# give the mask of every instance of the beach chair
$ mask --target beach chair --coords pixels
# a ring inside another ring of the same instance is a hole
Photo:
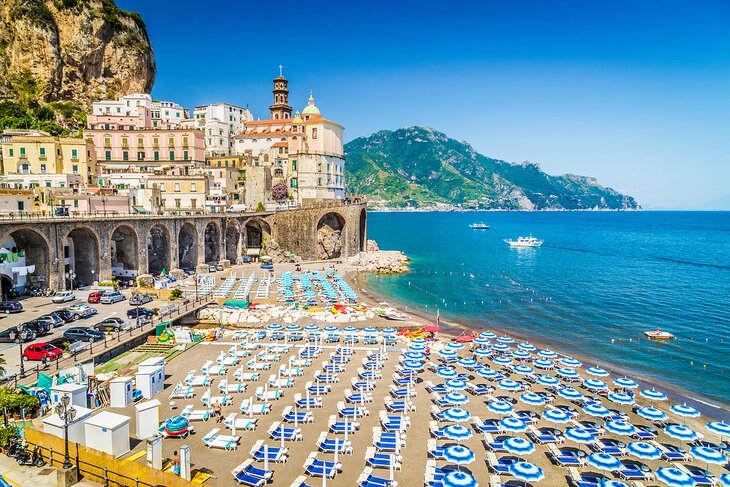
[[[487,463],[489,468],[493,473],[501,475],[511,475],[509,468],[509,463],[502,463],[499,459],[494,452],[486,452]]]
[[[235,425],[236,430],[252,431],[256,430],[258,418],[242,417],[238,418],[236,413],[230,413],[223,420],[223,424],[228,428],[232,430]]]
[[[415,411],[416,407],[412,401],[402,400],[393,401],[390,397],[386,397],[384,401],[385,406],[388,412],[394,413],[398,413]]]
[[[264,440],[259,440],[254,443],[249,452],[255,461],[263,461],[265,457],[270,461],[273,461],[277,463],[285,463],[288,456],[288,448],[272,447],[273,446],[264,447]]]
[[[181,383],[183,382],[178,382],[172,391],[170,395],[170,399],[189,399],[195,396],[194,388],[192,386]]]
[[[288,406],[284,408],[282,413],[282,417],[285,422],[292,423],[310,423],[314,422],[314,417],[310,411],[295,411],[292,406]]]
[[[371,393],[365,392],[359,392],[353,393],[351,389],[346,389],[344,393],[346,402],[353,404],[357,403],[362,404],[368,402],[372,402],[373,398]],[[386,402],[389,398],[386,398]]]
[[[482,440],[486,449],[495,452],[505,452],[506,450],[504,446],[502,441],[495,440],[490,433],[482,432]]]
[[[538,422],[539,416],[535,412],[531,411],[518,411],[511,416],[515,417],[520,420],[527,424],[534,424]]]
[[[294,377],[298,377],[302,376],[304,372],[302,368],[296,367],[286,367],[280,369],[280,374],[282,377],[286,377],[290,378]]]
[[[240,405],[240,409],[244,414],[263,415],[269,414],[271,411],[271,405],[268,403],[254,403],[252,406],[250,403],[250,399],[244,399]]]
[[[322,397],[310,397],[308,398],[300,393],[297,393],[294,397],[296,406],[300,408],[322,408]]]
[[[233,397],[229,395],[221,396],[212,396],[210,389],[207,389],[205,393],[201,397],[201,401],[206,407],[211,407],[215,404],[220,404],[223,406],[225,406],[233,404]]]
[[[249,487],[262,487],[273,477],[273,472],[264,470],[256,466],[251,459],[248,459],[231,471],[234,478],[239,485],[245,485]]]
[[[315,477],[321,477],[325,476],[332,479],[341,468],[341,464],[339,462],[335,463],[336,462],[323,461],[316,458],[317,452],[313,452],[309,456],[304,464],[304,468],[308,475]]]
[[[307,382],[306,388],[310,394],[317,395],[325,395],[332,391],[332,387],[329,385],[313,385],[311,382]]]
[[[392,487],[397,483],[393,481],[374,475],[372,467],[366,467],[358,478],[357,483],[358,487]]]
[[[299,475],[290,486],[291,487],[314,487],[314,483],[313,485],[310,478],[305,475]]]
[[[207,387],[211,385],[212,379],[207,374],[199,375],[194,374],[195,370],[188,373],[183,382],[191,387]]]
[[[600,452],[614,456],[622,456],[626,454],[625,445],[617,440],[609,439],[605,438],[602,438],[588,445],[593,451]]]
[[[347,454],[352,454],[353,450],[351,441],[340,438],[328,438],[326,432],[322,432],[319,437],[316,443],[319,450],[324,453],[334,453],[336,449],[338,453]]]
[[[597,437],[603,436],[605,433],[605,429],[597,423],[590,421],[579,421],[572,419],[569,423],[571,427],[583,429],[588,432]]]
[[[289,378],[278,378],[274,375],[270,375],[268,382],[269,386],[275,388],[289,388],[294,387],[295,381]]]
[[[675,467],[690,476],[695,482],[695,486],[712,486],[716,485],[716,479],[707,477],[705,470],[701,468],[694,465],[690,465],[676,464]]]
[[[399,470],[401,469],[401,457],[402,456],[388,453],[378,453],[374,447],[367,447],[365,455],[365,460],[367,465],[373,468],[381,468]]]
[[[428,456],[434,459],[439,460],[443,459],[444,447],[437,445],[437,441],[434,439],[429,439],[427,442],[427,452]]]
[[[466,390],[470,393],[476,396],[479,396],[488,394],[492,394],[495,390],[493,386],[485,384],[480,384],[468,383]]]
[[[201,367],[201,371],[208,375],[217,376],[226,375],[227,371],[227,366],[222,365],[218,364],[213,364],[213,362],[209,360]]]
[[[209,448],[218,448],[228,450],[236,450],[239,445],[241,437],[240,436],[226,435],[219,434],[220,429],[214,427],[203,439],[204,444]]]
[[[312,360],[306,359],[294,359],[290,361],[290,366],[297,367],[310,367],[312,364]]]
[[[219,382],[218,389],[219,391],[227,395],[233,393],[241,393],[246,392],[247,384],[243,383],[235,383],[233,384],[229,383],[227,379],[223,379]]]
[[[476,430],[481,433],[498,433],[502,431],[497,420],[489,420],[483,421],[477,416],[472,416],[472,422]]]
[[[284,395],[284,391],[280,389],[267,389],[261,386],[256,388],[255,393],[256,398],[263,401],[276,400],[281,399]]]
[[[614,473],[624,480],[636,481],[637,480],[650,480],[654,475],[649,472],[643,472],[636,464],[632,462],[622,461],[622,467]]]
[[[328,423],[328,427],[329,431],[335,434],[343,433],[346,431],[350,434],[352,434],[359,430],[360,425],[359,422],[353,421],[345,421],[337,420],[336,416],[330,416]]]
[[[648,441],[656,439],[657,435],[656,432],[653,431],[644,426],[640,425],[636,425],[636,430],[631,436],[632,438],[644,441]]]
[[[194,409],[193,405],[187,405],[182,411],[180,415],[184,417],[190,421],[207,421],[210,417],[212,413],[212,409],[202,409],[198,410]]]
[[[585,461],[581,458],[566,452],[564,452],[559,449],[553,444],[548,444],[547,446],[548,450],[547,454],[549,459],[555,464],[563,467],[572,466],[583,466]]]
[[[283,437],[285,441],[302,441],[303,437],[300,428],[287,428],[277,421],[271,424],[268,431],[269,434],[272,439],[279,439],[279,440]]]
[[[338,414],[342,417],[355,418],[369,416],[369,412],[367,408],[356,406],[345,406],[345,402],[339,401],[337,404]]]
[[[532,425],[528,425],[528,430],[527,435],[535,442],[540,444],[561,443],[565,442],[563,436],[557,436],[551,433],[544,431],[539,430]]]
[[[657,448],[662,452],[662,459],[669,462],[682,461],[687,461],[691,460],[691,456],[689,454],[679,451],[679,449],[673,445],[669,444],[664,445],[654,440],[648,442],[653,445]]]
[[[239,367],[234,373],[234,378],[240,382],[247,382],[256,381],[260,380],[260,374],[256,372],[244,372],[242,367]]]

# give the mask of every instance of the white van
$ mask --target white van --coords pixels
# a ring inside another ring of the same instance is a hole
[[[73,291],[60,291],[55,293],[52,299],[52,303],[62,303],[72,301],[76,299],[76,297]]]
[[[246,205],[242,204],[235,204],[237,205],[232,205],[227,208],[226,211],[229,212],[244,212],[248,211]]]

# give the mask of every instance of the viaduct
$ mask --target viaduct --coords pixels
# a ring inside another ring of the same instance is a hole
[[[5,246],[15,245],[11,252],[24,251],[26,266],[35,265],[34,275],[52,289],[67,289],[70,270],[74,272],[78,281],[87,284],[112,279],[112,268],[135,271],[137,275],[158,274],[164,269],[193,269],[202,264],[229,261],[234,263],[249,249],[270,245],[274,239],[281,250],[295,254],[307,260],[349,257],[365,249],[367,221],[365,204],[322,203],[314,206],[274,212],[153,215],[117,215],[0,220],[0,242]],[[12,274],[1,268],[3,292],[12,284]]]

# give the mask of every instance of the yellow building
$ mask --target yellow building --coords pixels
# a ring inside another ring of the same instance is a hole
[[[246,169],[251,157],[240,155],[235,156],[225,156],[211,157],[206,159],[206,172],[211,176],[209,192],[206,205],[209,211],[222,211],[232,206],[236,207],[244,204],[244,198],[246,174]]]
[[[206,198],[209,188],[209,176],[206,174],[182,174],[178,175],[174,174],[157,174],[147,176],[147,184],[154,189],[158,189],[160,193],[160,201],[162,209],[166,211],[177,212],[203,212],[206,208]]]

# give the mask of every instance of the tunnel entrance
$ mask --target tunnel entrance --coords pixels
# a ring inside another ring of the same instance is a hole
[[[246,248],[251,248],[255,249],[263,246],[264,237],[270,236],[271,231],[269,225],[263,220],[256,218],[245,223],[245,244]]]
[[[155,275],[160,274],[164,271],[169,273],[170,267],[170,241],[168,231],[166,227],[157,223],[150,230],[148,238],[148,273]]]
[[[0,276],[1,289],[2,295],[2,299],[5,300],[10,296],[10,294],[14,289],[14,284],[12,278],[4,274]]]
[[[110,245],[112,271],[112,275],[119,277],[136,277],[139,265],[138,254],[139,256],[138,240],[136,232],[129,226],[125,225],[121,225],[115,229],[112,235]]]
[[[179,264],[181,269],[190,270],[194,270],[198,261],[197,238],[197,232],[195,227],[190,223],[184,223],[180,230],[178,238],[179,258]]]
[[[321,218],[317,225],[317,256],[321,259],[335,259],[342,256],[344,245],[344,234],[345,220],[339,213],[328,213]]]
[[[3,286],[7,285],[20,291],[28,286],[48,288],[48,282],[50,269],[49,264],[49,257],[50,251],[45,239],[36,231],[29,229],[19,229],[5,236],[0,242],[0,248],[14,257],[4,258],[5,262],[0,263],[1,272],[3,279],[7,278],[8,282],[3,281]],[[31,265],[34,272],[27,272],[31,269]],[[25,271],[20,270],[25,267]]]
[[[360,245],[359,247],[360,251],[367,251],[367,236],[366,232],[367,218],[367,213],[365,209],[362,209],[360,213],[359,229]]]
[[[205,257],[205,262],[214,264],[218,262],[220,257],[220,233],[217,224],[211,221],[208,224],[205,229],[204,239]]]
[[[99,279],[99,246],[98,241],[95,235],[91,230],[84,228],[76,228],[69,233],[67,237],[67,246],[68,252],[65,269],[67,284],[67,288],[71,288],[72,280],[74,288],[88,286]]]
[[[238,257],[238,253],[239,231],[237,225],[229,223],[226,229],[226,259],[230,261],[233,264],[237,263]]]

